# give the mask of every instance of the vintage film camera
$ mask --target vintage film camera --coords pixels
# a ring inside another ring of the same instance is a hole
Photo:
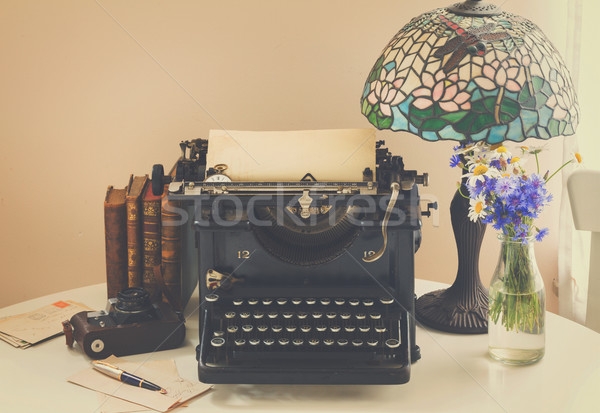
[[[185,326],[182,314],[174,312],[169,305],[160,301],[151,303],[147,291],[141,288],[128,288],[119,292],[116,298],[112,298],[108,300],[106,311],[81,312],[74,315],[65,327],[67,335],[67,344],[72,344],[73,339],[77,341],[88,356],[94,359],[102,359],[112,355],[120,356],[150,352],[175,348],[181,345],[185,337]],[[69,329],[72,331],[72,340],[70,336]]]

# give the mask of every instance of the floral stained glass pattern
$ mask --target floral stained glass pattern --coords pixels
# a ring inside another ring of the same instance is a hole
[[[484,141],[493,144],[506,140],[521,141],[530,137],[546,139],[556,136],[573,134],[578,123],[578,105],[569,74],[559,54],[538,27],[527,19],[505,12],[495,16],[481,17],[461,16],[444,9],[437,9],[413,19],[391,40],[374,66],[367,80],[362,97],[362,112],[376,128],[412,132],[428,140]]]

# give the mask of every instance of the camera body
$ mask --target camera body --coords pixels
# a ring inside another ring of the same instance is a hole
[[[127,288],[118,293],[117,297],[108,300],[107,309],[103,311],[81,312],[74,315],[70,320],[73,331],[73,337],[80,345],[88,356],[94,359],[102,359],[111,355],[120,356],[150,352],[175,348],[181,345],[185,337],[185,328],[183,316],[177,313],[167,304],[161,301],[151,302],[147,292],[141,288]]]

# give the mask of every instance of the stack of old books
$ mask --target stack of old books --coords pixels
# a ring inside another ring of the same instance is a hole
[[[154,301],[163,295],[173,297],[178,301],[181,296],[181,264],[180,259],[181,227],[175,224],[179,217],[173,210],[179,205],[174,201],[169,201],[166,196],[167,190],[160,196],[153,195],[151,182],[148,176],[131,176],[128,185],[121,190],[109,185],[104,203],[107,285],[108,298],[116,297],[118,292],[128,287],[142,287],[147,290]],[[155,277],[155,266],[160,266],[166,292]]]

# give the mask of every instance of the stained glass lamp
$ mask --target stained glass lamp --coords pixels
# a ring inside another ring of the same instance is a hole
[[[570,75],[558,52],[538,27],[525,18],[503,11],[495,5],[475,0],[470,0],[445,8],[437,9],[414,18],[394,36],[377,60],[367,79],[361,99],[362,112],[376,128],[411,132],[428,141],[454,140],[465,146],[478,142],[497,144],[507,140],[519,142],[528,138],[549,139],[556,136],[573,134],[578,122],[578,105]],[[419,298],[416,304],[417,320],[439,330],[461,333],[487,333],[487,291],[480,281],[478,265],[479,253],[485,230],[485,224],[471,222],[468,218],[469,201],[456,192],[451,204],[451,218],[458,251],[458,269],[456,279],[450,288],[429,293]],[[462,193],[468,193],[462,181]]]

